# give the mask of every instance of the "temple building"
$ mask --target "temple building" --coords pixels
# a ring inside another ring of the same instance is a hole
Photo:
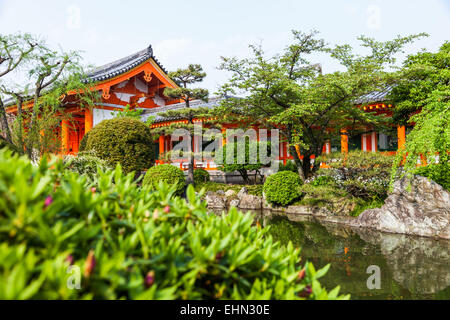
[[[136,53],[98,68],[88,74],[89,81],[93,83],[92,90],[98,91],[101,95],[101,100],[96,103],[92,111],[72,103],[69,93],[63,101],[67,113],[72,113],[72,121],[62,121],[59,135],[61,139],[63,154],[77,154],[79,150],[79,145],[82,138],[94,126],[104,120],[114,117],[114,112],[123,109],[128,105],[132,108],[145,109],[142,116],[144,120],[151,116],[155,119],[151,126],[156,127],[166,126],[174,122],[185,121],[181,119],[169,119],[160,117],[156,114],[172,109],[182,108],[186,105],[178,99],[171,99],[163,95],[165,87],[176,88],[177,84],[168,77],[167,72],[155,57],[151,45],[149,47]],[[325,144],[323,151],[328,153],[340,150],[344,152],[355,149],[359,149],[369,152],[375,152],[379,151],[394,152],[405,144],[406,131],[405,127],[397,127],[395,134],[379,132],[368,129],[366,133],[351,138],[344,131],[335,141],[331,141]],[[389,90],[362,97],[355,106],[363,108],[368,112],[384,113],[388,115],[392,114],[392,105],[384,103]],[[174,144],[168,136],[160,136],[157,142],[157,151],[160,155],[172,149]],[[212,108],[218,104],[223,97],[210,98],[209,102],[191,101],[190,107],[207,107]],[[281,143],[279,160],[284,163],[293,157],[289,153],[286,143]],[[202,167],[208,170],[216,170],[217,167],[212,160],[196,162],[196,167]],[[13,114],[18,111],[16,106],[11,105],[7,109],[8,114]],[[180,161],[179,166],[183,169],[187,169],[187,162]],[[194,141],[194,150],[201,146],[196,146]],[[156,163],[163,163],[161,159]]]

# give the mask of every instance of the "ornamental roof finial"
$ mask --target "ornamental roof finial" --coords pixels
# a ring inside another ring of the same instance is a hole
[[[147,49],[147,53],[152,57],[153,57],[153,50],[151,45],[149,45]]]

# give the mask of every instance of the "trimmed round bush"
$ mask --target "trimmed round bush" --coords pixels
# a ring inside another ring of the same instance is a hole
[[[197,184],[207,182],[211,181],[210,180],[210,176],[207,170],[199,168],[194,170],[194,183]]]
[[[303,182],[297,173],[289,171],[283,171],[272,175],[267,178],[263,188],[267,201],[272,204],[278,205],[285,206],[291,203],[301,195],[299,188],[302,186]]]
[[[179,168],[169,164],[164,164],[155,166],[149,169],[146,174],[143,181],[143,185],[151,185],[153,190],[157,190],[156,189],[160,181],[164,182],[168,184],[177,184],[176,193],[177,195],[181,195],[186,185],[185,178],[183,171]]]
[[[125,173],[142,171],[152,166],[155,154],[154,155],[153,140],[150,128],[142,122],[136,119],[121,117],[102,121],[89,132],[86,143],[85,151],[92,151],[100,158],[107,161],[112,165],[120,164]]]

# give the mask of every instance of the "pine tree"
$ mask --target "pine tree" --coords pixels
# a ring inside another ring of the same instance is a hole
[[[187,120],[187,123],[180,124],[178,123],[164,128],[164,134],[170,134],[175,130],[181,128],[188,130],[191,143],[191,154],[189,155],[188,178],[188,183],[193,185],[194,179],[194,158],[193,154],[194,138],[194,119],[204,116],[209,111],[205,108],[192,108],[189,103],[194,100],[201,100],[207,103],[209,93],[207,89],[199,88],[188,88],[188,86],[202,81],[207,76],[200,64],[191,64],[186,68],[177,70],[168,74],[171,79],[176,82],[179,87],[177,88],[166,88],[164,91],[164,95],[170,98],[182,100],[185,104],[184,108],[159,113],[160,116],[170,118],[178,118]]]

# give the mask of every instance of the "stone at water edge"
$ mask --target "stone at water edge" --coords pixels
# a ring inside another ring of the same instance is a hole
[[[237,195],[240,200],[243,196],[248,194],[248,189],[245,187],[241,188],[241,189]]]
[[[234,207],[238,208],[239,207],[239,203],[240,203],[239,199],[234,199],[230,201],[229,205],[230,207]]]
[[[208,191],[206,194],[205,199],[208,208],[226,208],[226,202],[224,198],[220,194],[212,192],[213,191]]]
[[[236,195],[236,192],[233,190],[228,190],[225,192],[225,196],[228,198],[230,198]]]
[[[409,181],[406,177],[394,183],[393,191],[386,200],[384,205],[380,208],[365,210],[358,218],[354,225],[360,227],[366,227],[386,232],[450,239],[450,192],[446,190],[441,186],[433,181],[421,176],[415,176],[410,185],[412,190],[408,191]]]
[[[246,194],[240,198],[239,208],[242,209],[249,209],[258,210],[262,209],[262,198],[257,196]]]

